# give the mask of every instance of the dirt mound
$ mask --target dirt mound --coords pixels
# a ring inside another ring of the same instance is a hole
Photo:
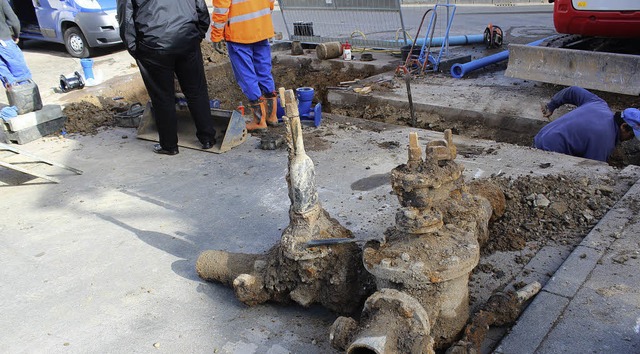
[[[524,176],[517,178],[496,178],[492,181],[501,187],[506,197],[506,210],[502,217],[490,224],[489,233],[490,239],[483,249],[483,254],[490,254],[496,251],[512,251],[524,249],[527,242],[536,241],[544,244],[551,243],[576,245],[622,195],[614,190],[614,180],[593,181],[585,177],[579,179],[560,175],[558,176]]]
[[[224,54],[219,53],[215,51],[211,42],[207,41],[202,41],[200,46],[204,62],[206,66],[209,63],[223,63],[228,61],[228,57]]]
[[[91,134],[96,134],[99,128],[113,126],[114,124],[114,113],[126,110],[127,104],[123,102],[119,103],[114,102],[110,103],[106,100],[93,97],[88,97],[88,99],[66,105],[63,111],[68,120],[65,123],[64,129],[66,133]]]

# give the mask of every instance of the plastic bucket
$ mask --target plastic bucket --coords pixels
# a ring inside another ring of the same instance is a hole
[[[309,87],[302,87],[296,89],[296,96],[298,100],[298,105],[299,115],[302,117],[308,117],[310,113],[311,109],[312,102],[315,92],[313,88]]]
[[[84,58],[82,59],[81,60],[81,66],[82,66],[85,79],[86,80],[90,79],[94,79],[93,66],[93,60],[89,58]]]

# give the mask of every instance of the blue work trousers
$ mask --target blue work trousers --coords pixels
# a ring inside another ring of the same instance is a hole
[[[231,42],[227,42],[228,53],[236,80],[242,91],[249,101],[256,101],[262,96],[267,93],[271,93],[275,91],[275,84],[271,73],[272,67],[270,44],[267,39],[253,44],[244,44]]]
[[[12,39],[3,39],[0,43],[0,78],[7,83],[11,84],[22,80],[31,79],[32,75],[26,63],[22,52]]]

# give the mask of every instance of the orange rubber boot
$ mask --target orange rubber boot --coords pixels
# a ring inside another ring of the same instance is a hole
[[[263,130],[267,128],[266,119],[265,121],[266,111],[266,102],[263,98],[259,100],[254,102],[249,102],[248,108],[251,112],[252,116],[252,121],[246,124],[247,131],[251,132],[252,131]]]
[[[277,110],[278,106],[277,105],[277,97],[276,92],[272,94],[265,97],[266,105],[266,122],[268,126],[278,126]]]

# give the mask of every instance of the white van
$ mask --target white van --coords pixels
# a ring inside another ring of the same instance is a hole
[[[116,0],[9,0],[16,14],[21,22],[21,29],[20,38],[55,42],[64,44],[69,54],[75,57],[82,58],[89,57],[93,48],[116,45],[122,43],[119,34],[119,27],[116,17]]]

